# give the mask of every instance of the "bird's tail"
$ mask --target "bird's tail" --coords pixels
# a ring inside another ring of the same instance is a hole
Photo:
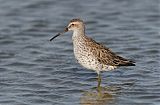
[[[119,64],[118,66],[136,66],[135,63],[135,62],[128,60],[129,61],[125,61]]]

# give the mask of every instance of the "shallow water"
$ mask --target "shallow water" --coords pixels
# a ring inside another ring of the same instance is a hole
[[[159,60],[160,52],[160,19],[159,0],[87,0],[85,1],[65,0],[2,0],[0,2],[0,81],[0,105],[160,105],[160,58]],[[58,38],[54,42],[49,42],[49,39],[54,35],[62,30],[67,24],[69,20],[76,17],[80,17],[85,21],[88,35],[98,41],[103,43],[114,51],[123,56],[134,60],[136,63],[136,67],[121,67],[114,71],[106,72],[102,73],[102,87],[98,92],[96,89],[96,75],[93,71],[87,70],[79,65],[75,60],[72,49],[71,32],[66,33],[65,35]]]

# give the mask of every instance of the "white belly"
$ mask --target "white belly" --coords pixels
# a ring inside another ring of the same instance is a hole
[[[79,50],[75,49],[74,48],[74,53],[76,60],[77,58],[78,63],[79,63],[84,67],[88,69],[95,70],[101,70],[101,66],[100,68],[101,65],[94,57],[89,54],[89,52],[80,50],[79,48]]]

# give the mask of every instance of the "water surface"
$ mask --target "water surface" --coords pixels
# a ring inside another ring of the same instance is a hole
[[[89,0],[85,1],[79,0],[18,0],[0,0],[0,78],[0,105],[97,105],[160,105],[160,58],[159,60],[160,52],[160,17],[159,0]],[[98,92],[95,87],[97,86],[96,75],[93,71],[87,70],[79,65],[76,61],[73,54],[72,48],[71,31],[51,42],[48,41],[52,36],[61,31],[67,25],[69,20],[76,17],[80,17],[86,22],[86,33],[91,37],[107,46],[120,55],[136,61],[136,67],[121,67],[114,71],[106,72],[102,73],[102,87]]]

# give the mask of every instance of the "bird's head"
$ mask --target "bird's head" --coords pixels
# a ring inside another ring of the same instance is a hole
[[[67,27],[65,28],[63,32],[59,33],[50,39],[51,42],[52,40],[66,32],[71,31],[80,31],[84,32],[85,28],[84,22],[80,19],[72,19],[69,23]]]

